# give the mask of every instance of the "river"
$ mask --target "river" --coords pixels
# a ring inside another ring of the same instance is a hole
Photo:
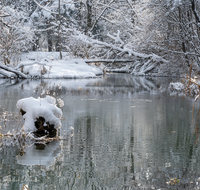
[[[46,190],[64,190],[123,189],[191,189],[199,188],[200,172],[199,142],[197,137],[194,133],[194,125],[191,125],[193,98],[184,98],[176,94],[170,95],[167,89],[170,82],[179,79],[155,77],[137,77],[126,74],[111,74],[100,78],[93,79],[55,80],[32,80],[10,81],[6,79],[0,79],[0,122],[2,133],[13,132],[22,128],[23,122],[15,105],[19,99],[32,96],[36,98],[48,90],[57,98],[62,98],[64,101],[62,125],[60,132],[62,140],[44,145],[31,145],[19,147],[10,142],[1,144],[0,155],[0,189],[21,190],[24,184],[31,190],[41,189]],[[165,183],[174,178],[180,182],[173,186]],[[23,147],[24,153],[20,153]]]

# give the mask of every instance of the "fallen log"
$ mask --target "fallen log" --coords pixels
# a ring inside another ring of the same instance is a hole
[[[0,72],[0,74],[6,77],[7,78],[15,78],[17,76],[13,73],[7,72],[5,70],[1,69]]]
[[[10,72],[16,74],[19,79],[19,76],[24,79],[27,79],[27,75],[23,74],[23,73],[12,68],[8,67],[5,65],[0,64],[0,68]]]

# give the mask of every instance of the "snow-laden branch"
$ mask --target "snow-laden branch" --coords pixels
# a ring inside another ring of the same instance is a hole
[[[125,48],[117,47],[116,45],[110,44],[106,42],[104,42],[90,38],[83,34],[79,32],[78,32],[74,37],[81,40],[82,41],[83,41],[88,44],[93,45],[98,44],[96,45],[101,45],[103,47],[111,48],[111,49],[119,51],[121,55],[125,54],[129,54],[129,56],[134,56],[140,58],[151,58],[153,57],[158,59],[166,63],[168,62],[168,61],[159,56],[158,56],[154,54],[146,55],[148,54],[140,53],[136,52],[130,49],[123,47]]]
[[[126,0],[127,3],[131,8],[134,12],[135,15],[137,16],[137,15],[133,6],[129,0]]]
[[[119,12],[121,11],[111,6],[107,5],[103,3],[98,2],[97,5],[99,5],[112,9],[117,12]]]
[[[0,15],[0,18],[12,16],[10,15]]]
[[[123,47],[124,43],[121,39],[119,35],[120,35],[120,31],[118,29],[118,32],[113,34],[114,35],[112,35],[108,33],[107,36],[114,40],[116,44],[117,43],[120,43],[120,47]]]
[[[58,13],[54,12],[53,12],[39,4],[36,0],[33,0],[38,6],[46,11],[51,13],[54,14],[58,15]]]
[[[0,20],[0,21],[3,25],[8,27],[9,28],[13,28],[11,26],[2,20]]]
[[[178,51],[176,51],[168,50],[168,52],[176,54],[182,54],[186,56],[187,55],[200,56],[200,54],[198,53],[182,52]]]
[[[110,20],[102,16],[101,17],[101,18],[110,23],[117,26],[121,26],[121,25]]]
[[[91,29],[90,30],[90,31],[94,31],[93,30],[98,21],[107,9],[115,0],[112,0],[108,5],[108,6],[103,9],[103,10],[97,18],[94,23]]]
[[[17,76],[13,73],[7,72],[5,70],[1,69],[0,70],[0,74],[6,77],[7,78],[15,78]]]

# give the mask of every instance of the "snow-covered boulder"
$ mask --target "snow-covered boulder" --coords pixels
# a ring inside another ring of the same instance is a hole
[[[44,128],[41,130],[45,131],[49,128],[54,129],[61,127],[61,122],[60,118],[62,117],[62,110],[56,106],[56,100],[55,98],[50,96],[46,96],[46,98],[40,98],[36,99],[32,97],[19,100],[16,105],[20,110],[22,114],[25,121],[24,124],[24,128],[25,132],[34,132],[38,130],[40,128]]]

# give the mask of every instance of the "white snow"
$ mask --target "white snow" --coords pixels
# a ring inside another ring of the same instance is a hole
[[[171,82],[169,85],[168,89],[172,92],[183,92],[184,90],[184,84],[180,82]]]
[[[92,66],[90,66],[83,61],[85,60],[77,59],[73,59],[75,60],[67,61],[61,60],[52,62],[52,66],[49,73],[49,70],[44,76],[44,78],[88,78],[92,77],[92,78],[102,74],[102,72],[99,68]]]
[[[94,78],[98,76],[96,75],[102,75],[103,71],[99,68],[93,65],[93,66],[89,65],[82,59],[74,59],[69,56],[67,56],[67,53],[63,53],[63,58],[61,61],[59,58],[59,52],[32,52],[24,54],[21,57],[21,63],[16,67],[20,72],[20,70],[30,78],[83,78]]]
[[[53,124],[55,128],[59,128],[61,125],[61,123],[60,118],[62,117],[62,113],[61,109],[56,106],[56,99],[50,96],[46,96],[46,98],[40,98],[36,99],[32,97],[22,99],[17,102],[17,108],[21,109],[26,112],[23,116],[23,117],[25,120],[24,124],[24,128],[25,132],[31,131],[35,131],[37,130],[34,124],[34,123],[36,120],[36,118],[43,117],[45,120],[45,122],[49,122],[49,124]]]

